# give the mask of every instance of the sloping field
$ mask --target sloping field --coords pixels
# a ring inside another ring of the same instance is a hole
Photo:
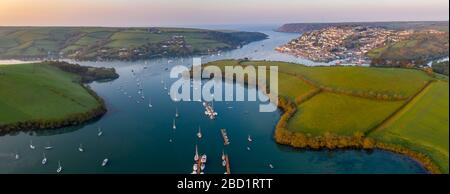
[[[22,64],[18,65],[0,65],[0,124],[7,124],[19,121],[23,121],[35,119],[56,119],[63,118],[68,115],[78,113],[84,113],[98,106],[97,100],[92,96],[80,85],[72,80],[80,79],[76,75],[64,72],[56,68],[41,64]]]
[[[396,101],[388,102],[336,94],[332,93],[324,92],[315,96],[309,100],[299,105],[296,114],[289,120],[288,129],[294,132],[301,132],[305,134],[310,134],[314,136],[322,135],[326,132],[328,132],[339,135],[352,136],[356,131],[365,132],[374,127],[381,122],[400,106],[401,106],[402,102]]]
[[[437,162],[444,172],[448,172],[449,158],[449,86],[448,82],[440,81],[433,83],[384,125],[379,129],[373,132],[370,136],[390,143],[399,144],[414,150],[424,153],[428,153],[431,158]]]
[[[286,97],[293,101],[295,101],[297,97],[304,95],[314,89],[314,88],[295,76],[291,76],[287,74],[281,73],[279,73],[279,84],[278,82],[279,88],[279,95]]]
[[[431,78],[424,72],[411,69],[389,68],[385,68],[349,67],[307,67],[302,65],[283,62],[253,61],[255,62],[245,62],[241,64],[246,65],[250,64],[259,65],[276,65],[279,67],[279,71],[290,74],[300,76],[308,80],[317,85],[333,89],[337,91],[345,91],[350,93],[366,95],[376,95],[377,93],[386,94],[391,96],[398,95],[405,98],[412,95],[426,84]]]
[[[340,136],[349,137],[359,133],[375,139],[377,142],[397,145],[426,155],[446,174],[449,170],[449,93],[448,77],[441,75],[432,77],[419,70],[395,68],[345,67],[306,67],[302,65],[282,62],[254,61],[245,61],[225,60],[208,63],[207,65],[217,65],[223,69],[226,65],[231,66],[240,65],[244,66],[251,65],[274,65],[279,67],[279,80],[280,96],[286,97],[297,106],[295,114],[288,118],[286,127],[282,129],[291,132],[305,134],[309,137],[323,136],[329,133]],[[306,100],[296,101],[297,97],[318,89],[322,88],[320,92],[315,93]],[[402,98],[372,98],[371,93],[394,96],[402,94]],[[284,141],[291,145],[295,141],[301,141],[301,139],[290,140],[288,136]],[[284,131],[279,137],[285,138]]]

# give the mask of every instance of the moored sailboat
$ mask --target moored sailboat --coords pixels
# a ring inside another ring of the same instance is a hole
[[[200,140],[202,137],[202,135],[200,126],[199,126],[197,134],[197,136]]]
[[[81,143],[78,148],[79,153],[80,152],[84,152],[84,149]]]
[[[34,149],[33,150],[35,149],[35,145],[34,147],[32,140],[30,140],[30,146],[29,144],[30,149]]]
[[[173,119],[173,129],[176,129],[176,126],[175,119]]]
[[[196,144],[195,152],[194,161],[198,161],[199,157],[198,152],[198,148]]]
[[[63,169],[61,165],[60,161],[58,161],[58,167],[56,171],[58,173],[62,172],[62,168]]]
[[[109,160],[108,158],[105,158],[102,162],[101,166],[104,167],[108,164]]]
[[[45,153],[43,153],[43,158],[41,163],[43,164],[41,165],[45,165],[47,163],[47,159]]]
[[[102,136],[103,132],[99,126],[98,130],[98,134],[97,134],[99,137]]]

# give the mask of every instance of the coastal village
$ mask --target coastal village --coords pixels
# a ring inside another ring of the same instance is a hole
[[[366,55],[370,50],[384,46],[387,44],[397,42],[405,39],[415,32],[411,30],[397,31],[381,28],[375,28],[359,26],[340,26],[338,27],[328,27],[320,30],[316,30],[305,33],[298,38],[291,41],[286,44],[276,48],[277,51],[290,54],[299,57],[303,57],[316,62],[330,62],[335,61],[337,65],[341,63],[360,64],[370,63]]]

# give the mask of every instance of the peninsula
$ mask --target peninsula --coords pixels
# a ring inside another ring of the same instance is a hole
[[[15,131],[22,131],[39,129],[58,128],[66,126],[76,125],[101,116],[106,112],[106,107],[103,100],[92,90],[85,84],[94,81],[117,79],[118,75],[113,68],[100,68],[83,66],[61,62],[43,62],[39,63],[10,65],[0,65],[0,134],[4,134]]]
[[[215,53],[226,50],[234,49],[251,42],[266,39],[267,35],[256,32],[224,31],[184,28],[162,28],[158,27],[138,28],[94,27],[0,27],[0,59],[26,59],[26,60],[67,58],[81,60],[129,60],[148,59],[160,57],[172,57]]]
[[[276,142],[299,148],[314,149],[381,149],[407,155],[416,160],[432,173],[448,173],[449,167],[448,155],[449,135],[448,111],[449,93],[448,77],[416,69],[359,67],[355,66],[309,67],[298,64],[283,62],[236,60],[222,60],[208,63],[204,66],[213,65],[222,68],[226,66],[278,66],[279,86],[278,94],[279,101],[278,105],[284,112],[276,126],[274,137]]]

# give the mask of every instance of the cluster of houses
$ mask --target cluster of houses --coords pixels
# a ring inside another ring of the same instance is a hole
[[[190,50],[192,45],[188,45],[186,41],[184,36],[174,35],[169,38],[156,44],[146,44],[144,41],[141,46],[135,47],[109,48],[106,47],[98,49],[93,55],[90,50],[88,55],[93,57],[98,60],[107,59],[138,59],[151,58],[152,56],[170,54],[174,50]],[[69,57],[76,58],[87,58],[85,50],[78,50],[71,53]],[[153,29],[149,29],[148,32],[153,33],[161,33],[159,32],[157,28]]]
[[[275,48],[280,52],[288,53],[297,56],[320,62],[328,62],[333,61],[358,64],[367,63],[367,59],[366,55],[370,50],[381,47],[387,44],[403,40],[412,34],[414,31],[395,31],[382,28],[374,28],[358,26],[342,26],[338,27],[330,27],[305,33],[300,37],[282,46]]]

